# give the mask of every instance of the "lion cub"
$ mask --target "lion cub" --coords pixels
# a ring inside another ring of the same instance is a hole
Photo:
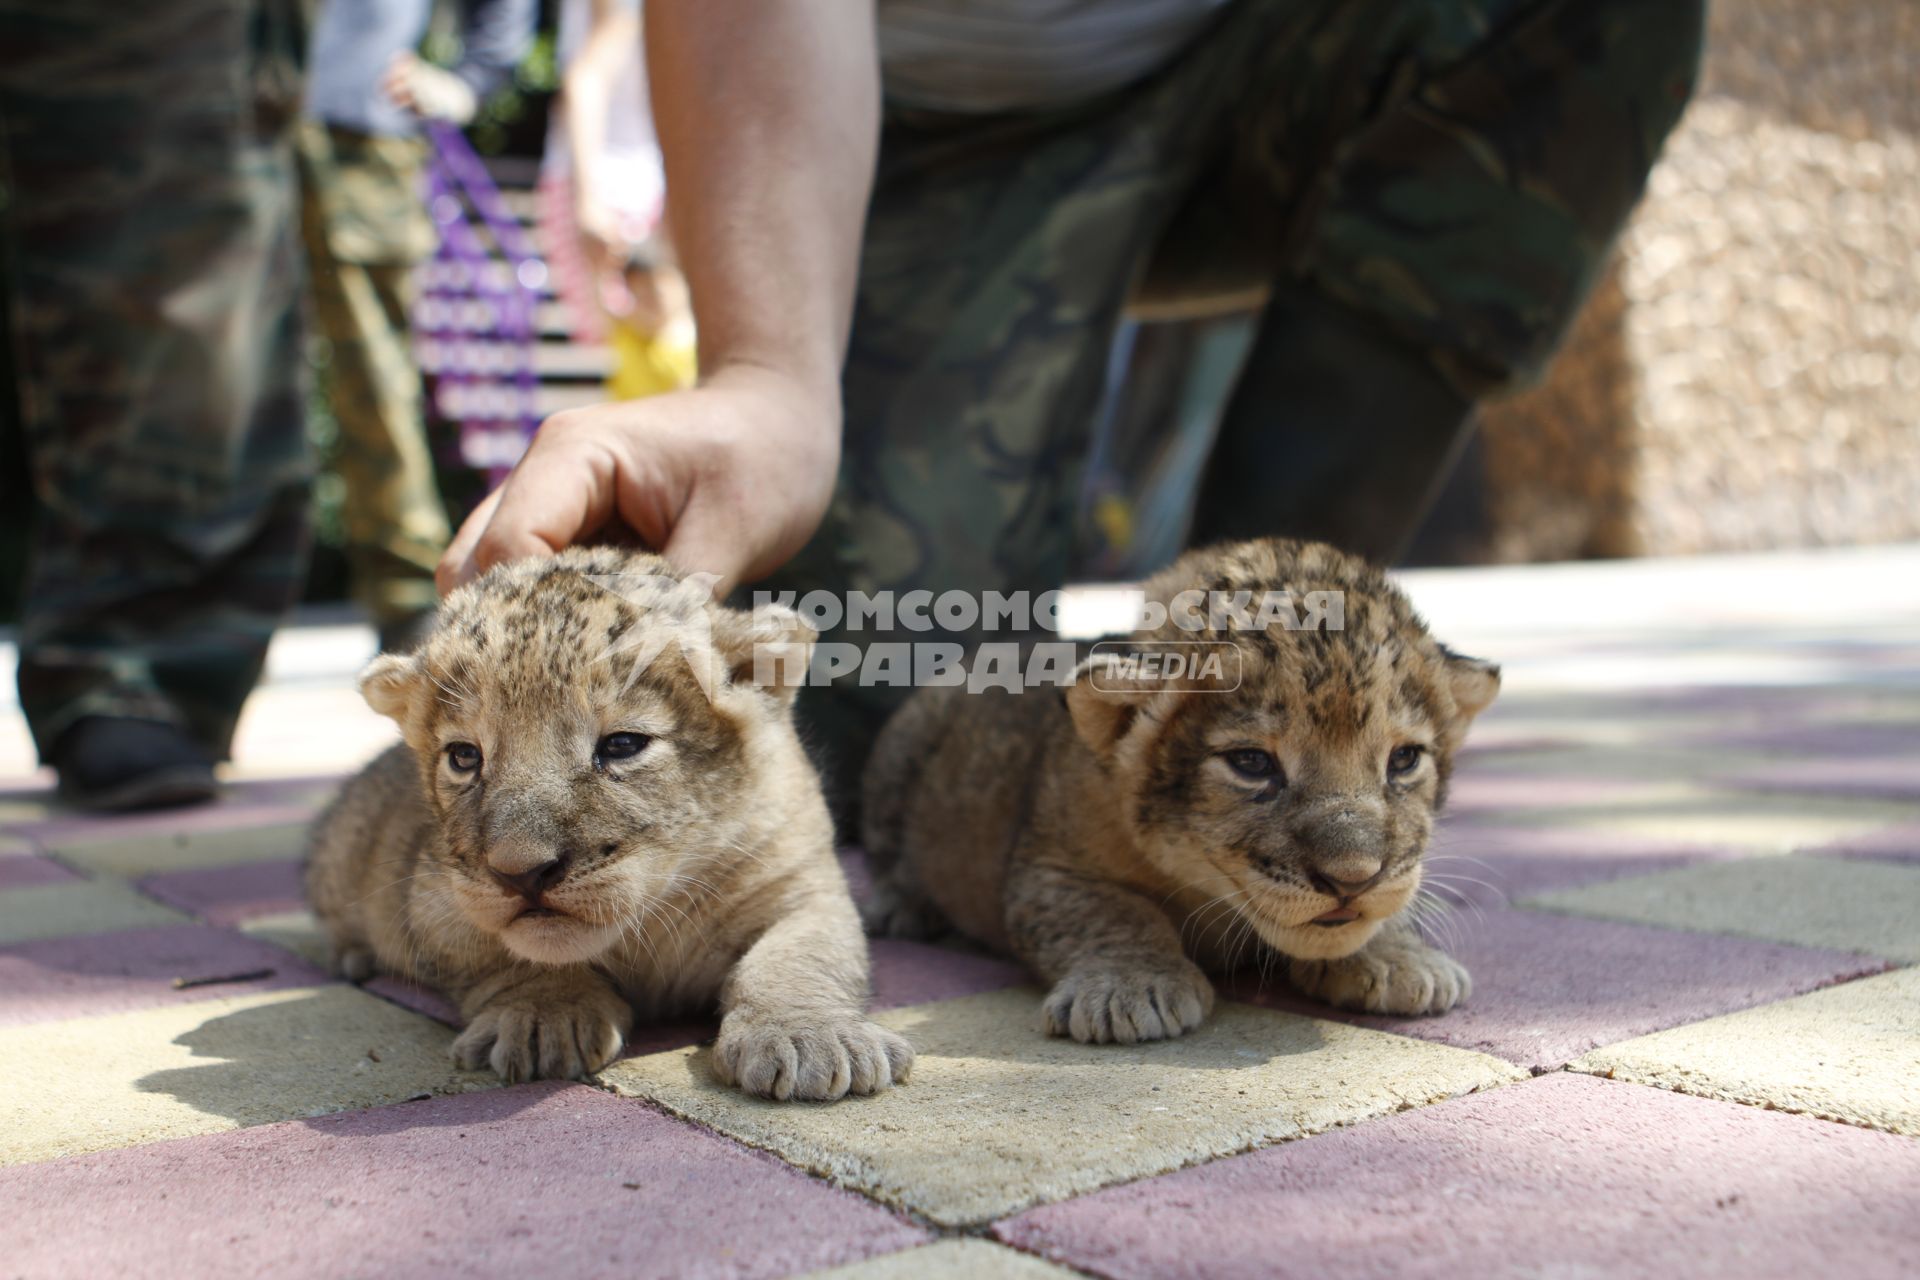
[[[467,1024],[452,1049],[465,1067],[488,1065],[508,1080],[582,1077],[618,1055],[634,1020],[719,1008],[724,1015],[711,1059],[720,1080],[772,1098],[830,1099],[880,1090],[907,1078],[914,1056],[907,1042],[862,1016],[869,983],[865,938],[833,850],[829,813],[791,721],[791,703],[815,637],[797,615],[778,609],[749,615],[712,604],[703,585],[675,578],[661,559],[611,550],[570,550],[553,559],[501,567],[446,600],[436,632],[414,655],[378,657],[360,679],[367,702],[399,723],[405,738],[350,781],[313,830],[306,886],[343,975],[360,981],[381,970],[431,983],[455,1000]]]
[[[1497,694],[1498,668],[1451,653],[1432,638],[1404,596],[1377,570],[1326,545],[1266,540],[1191,552],[1146,584],[1150,622],[1157,602],[1166,619],[1117,646],[1133,655],[1182,653],[1223,659],[1178,673],[1097,647],[1068,689],[968,695],[960,686],[921,690],[883,729],[865,779],[865,839],[877,880],[868,923],[878,933],[923,934],[943,919],[980,942],[1018,956],[1052,987],[1041,1008],[1046,1032],[1089,1042],[1138,1042],[1182,1035],[1207,1017],[1214,994],[1206,973],[1271,958],[1301,991],[1343,1007],[1398,1014],[1441,1013],[1469,993],[1468,973],[1423,940],[1404,913],[1421,884],[1422,860],[1455,754],[1470,722]],[[1343,626],[1289,627],[1290,610],[1313,598],[1344,603]],[[1262,601],[1281,591],[1293,605],[1261,617]]]

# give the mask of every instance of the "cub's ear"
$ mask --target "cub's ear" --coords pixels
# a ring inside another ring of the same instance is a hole
[[[1457,709],[1458,726],[1462,728],[1494,701],[1500,687],[1501,676],[1499,665],[1457,653],[1442,647],[1450,690]]]
[[[1103,761],[1110,760],[1139,715],[1162,686],[1158,681],[1142,681],[1120,654],[1094,654],[1073,671],[1073,684],[1066,691],[1066,704],[1079,738]]]
[[[790,704],[805,681],[818,633],[794,609],[768,604],[748,612],[723,608],[717,610],[713,625],[713,640],[727,671],[729,684],[755,686],[783,704]]]
[[[367,703],[377,712],[404,724],[412,703],[414,692],[420,678],[418,660],[414,656],[385,653],[377,657],[362,673],[359,679],[359,689]]]

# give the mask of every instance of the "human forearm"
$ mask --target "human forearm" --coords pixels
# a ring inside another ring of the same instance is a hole
[[[599,200],[598,178],[613,82],[626,52],[636,47],[641,37],[637,14],[615,9],[609,0],[598,0],[594,6],[592,26],[576,57],[565,71],[563,83],[565,122],[576,199],[583,203]]]
[[[699,327],[701,368],[711,376],[740,365],[760,367],[792,379],[837,412],[838,380],[850,322],[860,240],[877,147],[879,95],[872,6],[859,0],[798,4],[783,0],[746,6],[713,4],[711,0],[653,0],[647,7],[647,44],[655,114],[666,163],[669,214]]]

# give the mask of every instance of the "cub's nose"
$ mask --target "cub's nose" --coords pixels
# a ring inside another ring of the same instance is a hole
[[[1376,884],[1384,874],[1384,865],[1378,860],[1343,859],[1310,871],[1309,879],[1315,890],[1343,901],[1358,897]]]
[[[520,872],[508,872],[495,868],[489,868],[491,875],[502,887],[520,894],[530,901],[537,901],[541,895],[559,883],[568,872],[570,859],[562,856]]]

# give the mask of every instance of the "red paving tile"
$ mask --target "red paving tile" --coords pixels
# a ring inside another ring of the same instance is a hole
[[[370,993],[450,1026],[460,1026],[461,1020],[456,1007],[436,990],[408,980],[385,976],[375,978],[364,984],[364,989]]]
[[[0,947],[0,1026],[82,1017],[325,982],[324,974],[283,950],[233,932],[201,925],[183,925],[42,940]],[[174,980],[235,979],[240,981],[201,982],[177,989]]]
[[[773,1277],[846,1263],[920,1244],[929,1234],[879,1207],[758,1153],[636,1103],[580,1086],[534,1085],[418,1102],[0,1170],[0,1203],[7,1204],[4,1269],[10,1277],[151,1276],[161,1264],[169,1274],[209,1277],[404,1276]]]
[[[873,1009],[885,1009],[949,999],[1010,987],[1030,980],[1019,963],[967,950],[889,939],[873,939],[869,942],[873,977]]]
[[[1871,799],[1920,800],[1920,753],[1901,756],[1854,758],[1812,758],[1755,766],[1714,778],[1713,784],[1740,790],[1767,792],[1800,792]]]
[[[1907,823],[1884,828],[1798,852],[1818,856],[1836,856],[1869,860],[1920,863],[1920,823]]]
[[[109,816],[63,813],[44,819],[15,822],[9,829],[48,845],[149,837],[168,838],[180,835],[305,823],[315,814],[314,805],[280,802],[265,803],[224,801],[202,806],[161,810],[147,813]]]
[[[1863,1280],[1909,1276],[1920,1244],[1920,1144],[1908,1138],[1583,1076],[1556,1074],[1034,1210],[995,1227],[999,1239],[1058,1261],[1113,1278],[1367,1277],[1635,1277],[1678,1274],[1756,1279],[1834,1275]]]
[[[1681,736],[1679,742],[1730,746],[1746,750],[1775,751],[1799,757],[1840,757],[1867,759],[1883,756],[1912,756],[1920,754],[1920,723],[1875,722],[1770,725],[1744,729],[1710,729]]]
[[[253,919],[302,909],[305,905],[300,860],[282,860],[203,868],[152,875],[139,881],[139,889],[155,899],[216,924],[231,925]]]
[[[1255,1003],[1488,1053],[1537,1072],[1557,1068],[1595,1047],[1795,995],[1890,968],[1885,962],[1854,954],[1507,909],[1460,913],[1447,925],[1448,948],[1473,974],[1474,992],[1466,1002],[1444,1015],[1416,1019],[1349,1014],[1302,998],[1275,981],[1262,987],[1243,976],[1230,985],[1231,994]]]
[[[1534,828],[1476,823],[1442,817],[1426,860],[1426,887],[1444,899],[1458,903],[1502,906],[1526,895],[1739,856],[1737,851],[1620,833],[1591,832],[1572,828]]]
[[[1483,769],[1457,775],[1450,781],[1446,812],[1453,817],[1531,809],[1551,809],[1563,806],[1591,806],[1637,800],[1659,792],[1661,784],[1640,779],[1597,776],[1564,778],[1538,774],[1504,773]]]
[[[34,854],[8,854],[0,857],[0,891],[75,881],[83,878],[50,859]]]

